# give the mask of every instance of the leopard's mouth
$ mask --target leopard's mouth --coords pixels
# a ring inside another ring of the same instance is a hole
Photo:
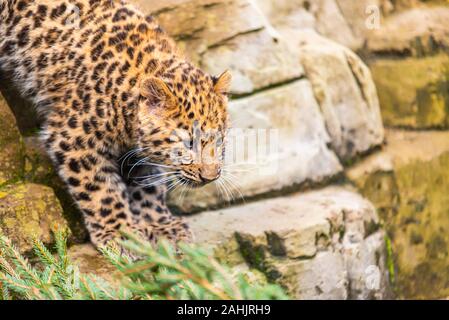
[[[188,178],[184,176],[180,178],[182,184],[191,188],[195,188],[194,189],[202,187],[206,185],[207,183],[208,182],[199,181],[195,179]]]
[[[182,171],[180,179],[183,184],[189,187],[196,189],[196,188],[200,188],[218,179],[219,177],[213,180],[205,180],[201,178],[201,176],[195,177],[197,176],[192,176],[183,172]]]

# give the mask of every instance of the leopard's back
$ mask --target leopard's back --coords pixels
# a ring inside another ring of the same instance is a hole
[[[151,17],[145,17],[137,10],[121,1],[107,0],[36,0],[0,0],[1,27],[0,32],[0,69],[12,72],[23,94],[32,97],[38,108],[44,109],[57,100],[66,99],[70,92],[76,91],[80,93],[95,90],[95,96],[117,94],[124,92],[130,92],[135,81],[128,85],[124,81],[144,72],[137,64],[143,65],[149,58],[142,55],[144,45],[156,47],[162,35],[157,24],[153,22]],[[172,43],[167,39],[162,39],[169,50],[173,49]],[[80,95],[80,103],[89,97]],[[147,34],[153,30],[152,34]]]
[[[4,0],[0,33],[0,69],[7,71],[12,71],[13,78],[18,84],[23,93],[39,100],[45,99],[44,91],[53,92],[57,91],[56,87],[61,86],[63,81],[67,83],[71,80],[69,75],[63,75],[63,70],[70,68],[71,60],[79,54],[75,44],[76,30],[65,22],[66,18],[63,13],[69,11],[66,1],[48,1],[44,0],[34,1]]]

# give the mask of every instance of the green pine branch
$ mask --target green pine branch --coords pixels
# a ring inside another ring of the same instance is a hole
[[[251,283],[245,274],[239,273],[235,276],[230,268],[222,265],[205,250],[195,245],[180,244],[176,251],[168,242],[162,240],[156,249],[150,244],[130,234],[124,234],[128,240],[121,242],[120,246],[139,258],[136,262],[116,246],[101,248],[101,252],[118,271],[119,279],[112,282],[91,274],[80,274],[78,267],[71,262],[67,253],[67,231],[56,231],[55,236],[55,254],[51,253],[39,240],[34,240],[34,252],[40,263],[32,265],[19,252],[9,239],[0,234],[0,299],[55,300],[101,300],[196,299],[217,299],[221,300],[236,299],[288,299],[279,285]]]

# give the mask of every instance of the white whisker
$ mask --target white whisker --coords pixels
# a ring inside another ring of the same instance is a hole
[[[244,203],[245,201],[245,199],[243,194],[240,189],[241,189],[241,187],[234,175],[230,177],[223,176],[223,178],[229,185],[232,188],[239,194],[239,196]],[[231,179],[234,178],[235,180],[235,181]]]
[[[177,171],[171,171],[169,172],[164,172],[156,174],[149,175],[145,176],[142,176],[134,178],[134,179],[139,180],[143,180],[148,179],[155,178],[172,174],[177,173]]]

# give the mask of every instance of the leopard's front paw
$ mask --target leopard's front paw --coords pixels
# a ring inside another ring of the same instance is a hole
[[[100,239],[94,239],[93,243],[94,243],[96,247],[100,249],[107,248],[111,249],[122,256],[126,256],[128,258],[132,261],[136,261],[140,259],[139,255],[126,247],[125,244],[129,239],[129,237],[136,237],[144,241],[149,241],[154,247],[156,243],[154,233],[152,228],[147,226],[143,227],[136,225],[129,227],[125,227],[113,233],[109,233],[107,237],[103,237]]]
[[[169,221],[163,224],[159,224],[153,225],[154,231],[158,239],[164,238],[166,239],[175,245],[180,242],[185,243],[190,243],[194,241],[194,236],[188,225],[183,218],[173,217]]]

